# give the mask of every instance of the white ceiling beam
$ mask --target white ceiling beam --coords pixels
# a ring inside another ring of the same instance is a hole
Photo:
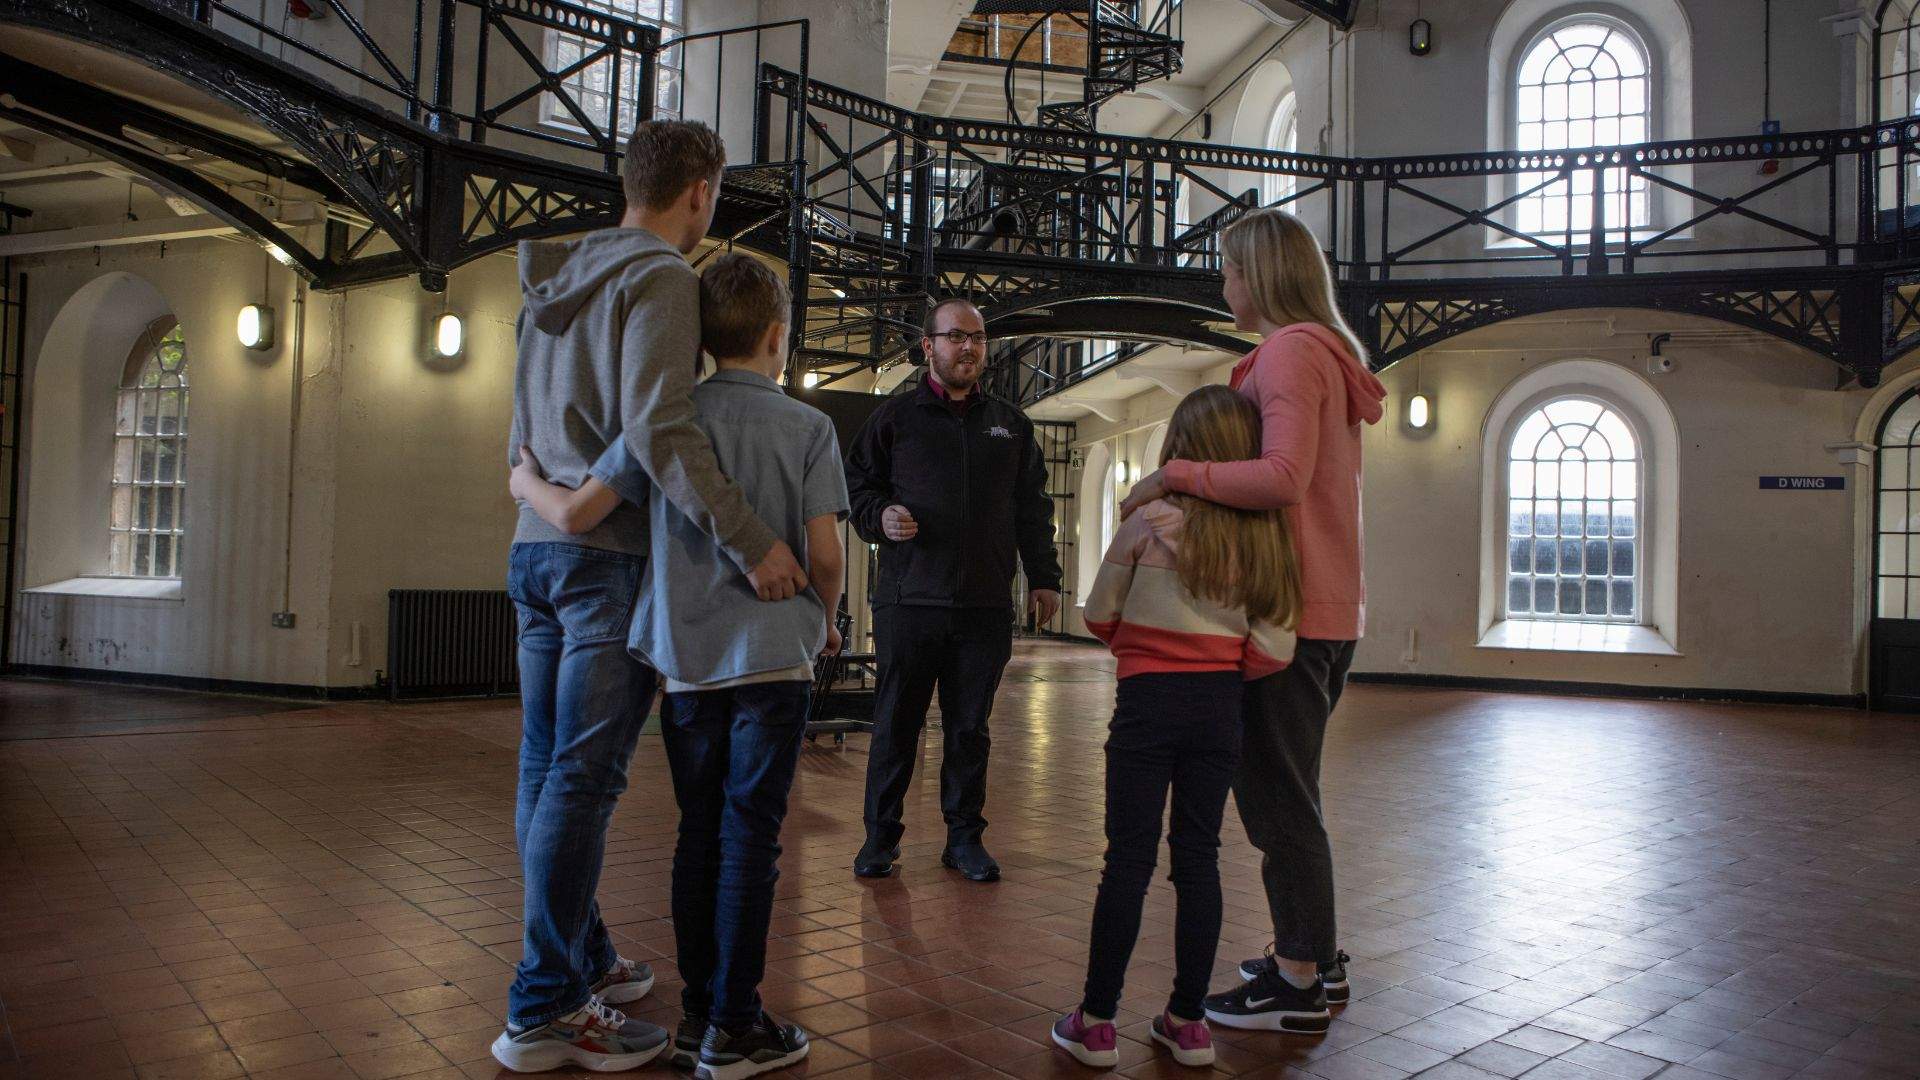
[[[1137,381],[1148,382],[1176,398],[1182,398],[1201,384],[1200,371],[1140,364],[1137,360],[1123,363],[1114,369],[1115,376],[1120,382]]]
[[[94,174],[110,176],[125,175],[125,170],[115,163],[99,160],[83,160],[0,172],[0,187],[11,187],[81,175]]]
[[[1076,406],[1085,409],[1109,423],[1118,422],[1124,414],[1125,402],[1106,399],[1094,399],[1077,396],[1068,391],[1059,393],[1053,396],[1053,400],[1065,405]]]
[[[1133,92],[1161,102],[1185,117],[1197,115],[1206,102],[1205,88],[1169,84],[1164,82],[1157,82],[1142,85]]]
[[[31,232],[18,232],[0,237],[0,257],[36,254],[99,247],[119,246],[232,234],[238,231],[211,214]]]

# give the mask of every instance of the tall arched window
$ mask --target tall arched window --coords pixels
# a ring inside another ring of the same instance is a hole
[[[185,458],[188,428],[188,354],[181,330],[171,316],[155,321],[136,343],[126,362],[117,398],[110,540],[110,569],[116,575],[157,578],[179,578],[185,525]]]
[[[1297,95],[1289,90],[1279,101],[1270,123],[1264,146],[1270,150],[1297,154],[1299,145]],[[1296,189],[1296,178],[1290,175],[1268,173],[1262,177],[1262,201],[1264,205],[1272,205],[1292,195]]]
[[[1642,622],[1643,603],[1639,586],[1642,476],[1639,441],[1618,411],[1597,399],[1569,396],[1546,402],[1520,422],[1508,447],[1506,486],[1508,498],[1506,616],[1515,619]]]
[[[1875,619],[1920,620],[1920,390],[1911,390],[1889,413],[1882,426],[1878,443],[1876,467],[1877,500],[1875,510],[1876,531],[1875,578],[1873,613]]]
[[[1920,114],[1920,6],[1903,0],[1888,0],[1882,6],[1878,18],[1876,68],[1875,120],[1883,122]]]
[[[1514,148],[1523,152],[1637,144],[1653,138],[1653,77],[1646,47],[1627,26],[1593,16],[1579,16],[1548,29],[1522,52],[1514,86]],[[1517,227],[1528,234],[1581,236],[1592,227],[1595,195],[1593,173],[1577,169],[1565,181],[1548,172],[1522,175],[1519,191],[1541,187],[1518,204]],[[1649,225],[1647,179],[1627,176],[1624,169],[1604,173],[1604,220],[1609,232]]]

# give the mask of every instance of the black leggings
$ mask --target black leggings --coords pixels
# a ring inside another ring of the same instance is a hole
[[[1115,1016],[1126,970],[1139,933],[1144,901],[1156,862],[1170,790],[1172,815],[1166,834],[1171,852],[1171,877],[1176,893],[1175,942],[1176,973],[1168,1010],[1187,1019],[1201,1018],[1221,928],[1222,898],[1218,867],[1219,831],[1240,748],[1242,681],[1238,671],[1142,674],[1121,679],[1106,749],[1106,856],[1094,911],[1083,1010],[1098,1017]]]

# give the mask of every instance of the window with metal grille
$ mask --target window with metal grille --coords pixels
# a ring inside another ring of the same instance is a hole
[[[1563,397],[1535,409],[1518,425],[1508,449],[1506,485],[1508,499],[1506,616],[1514,619],[1639,622],[1642,609],[1640,582],[1641,493],[1644,488],[1638,440],[1619,412],[1604,402],[1586,397]]]
[[[1629,145],[1650,141],[1654,85],[1647,50],[1636,34],[1623,25],[1585,15],[1544,32],[1523,54],[1515,82],[1515,149],[1522,152]],[[1517,204],[1517,229],[1533,235],[1582,237],[1592,228],[1596,197],[1601,198],[1605,226],[1610,233],[1646,227],[1651,221],[1647,179],[1616,168],[1605,171],[1600,192],[1596,193],[1591,169],[1575,169],[1567,178],[1548,172],[1522,174],[1516,193],[1528,192]]]
[[[188,427],[188,352],[181,330],[172,317],[155,321],[136,344],[127,361],[117,397],[110,538],[110,567],[112,574],[136,577],[179,578],[186,521],[184,499],[186,483],[185,464]]]
[[[641,117],[641,56],[625,52],[619,57],[617,86],[612,52],[580,36],[549,29],[545,39],[546,68],[560,75],[566,93],[595,127],[621,141]],[[679,37],[684,31],[684,0],[574,0],[588,8],[661,28],[663,41]],[[676,46],[659,51],[653,91],[653,119],[678,118],[681,111],[683,48]],[[585,131],[582,121],[557,93],[542,94],[541,118],[544,123]],[[618,101],[617,117],[612,109]]]
[[[1902,119],[1920,113],[1920,6],[1901,0],[1889,0],[1881,6],[1876,33],[1876,87],[1875,119],[1882,122]]]
[[[1920,391],[1910,391],[1885,420],[1877,449],[1876,476],[1877,481],[1875,587],[1874,609],[1876,618],[1920,620]]]
[[[1298,130],[1297,95],[1289,90],[1280,100],[1269,126],[1265,149],[1288,153],[1298,153]],[[1269,173],[1262,177],[1262,203],[1271,206],[1291,196],[1295,190],[1296,178],[1290,174]]]

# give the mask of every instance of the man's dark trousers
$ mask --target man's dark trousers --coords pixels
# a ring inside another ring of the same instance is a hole
[[[874,607],[874,632],[879,670],[866,790],[865,822],[868,842],[886,851],[897,847],[903,833],[902,804],[912,778],[920,736],[934,692],[938,690],[945,737],[941,790],[949,846],[978,843],[986,824],[983,814],[989,747],[988,719],[996,689],[1012,649],[1012,608],[952,607],[893,604]]]

